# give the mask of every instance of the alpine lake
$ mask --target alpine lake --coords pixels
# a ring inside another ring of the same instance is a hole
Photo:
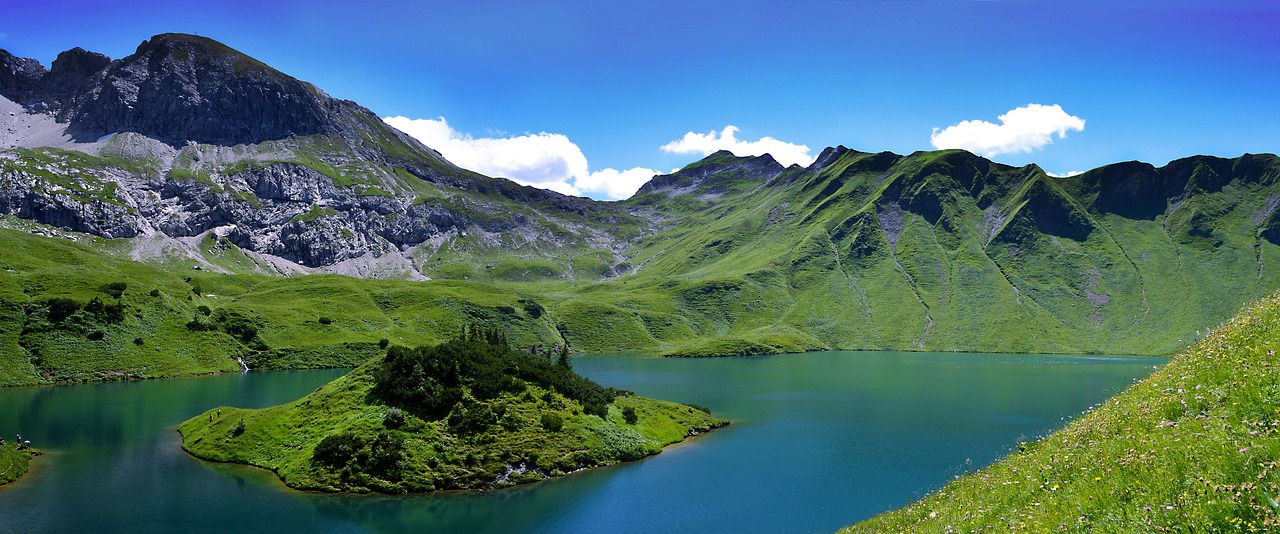
[[[214,406],[264,407],[292,401],[347,372],[343,370],[257,372],[211,377],[0,390],[0,431],[7,440],[19,433],[45,452],[21,481],[0,489],[0,519],[6,532],[778,532],[827,532],[909,502],[1016,449],[1018,442],[1043,436],[1166,363],[1158,358],[879,352],[824,352],[775,356],[676,360],[642,355],[591,355],[574,358],[573,369],[603,385],[632,390],[640,395],[704,406],[734,422],[729,426],[670,447],[650,458],[493,492],[426,495],[344,495],[302,492],[286,488],[273,473],[251,467],[203,462],[183,453],[175,425]]]

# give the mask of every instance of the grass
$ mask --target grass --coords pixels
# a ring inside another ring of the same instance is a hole
[[[197,180],[283,162],[315,168],[344,187],[413,197],[411,210],[467,222],[413,252],[413,261],[431,283],[361,280],[331,276],[272,278],[232,243],[212,236],[199,247],[207,262],[238,275],[191,272],[189,262],[142,266],[127,260],[128,242],[80,239],[81,244],[17,233],[0,235],[8,267],[0,276],[0,383],[10,385],[235,371],[238,357],[265,369],[357,364],[381,338],[412,345],[443,341],[476,319],[503,326],[515,344],[549,346],[568,342],[575,352],[650,351],[676,356],[705,356],[831,349],[912,350],[1161,355],[1183,347],[1196,331],[1226,319],[1238,305],[1280,289],[1280,248],[1268,238],[1280,217],[1266,210],[1278,183],[1273,155],[1173,162],[1154,193],[1186,196],[1179,205],[1114,204],[1105,188],[1131,179],[1131,168],[1105,168],[1068,179],[1051,178],[1034,166],[1013,169],[958,151],[923,152],[908,156],[841,151],[820,169],[761,175],[741,170],[744,159],[718,153],[664,180],[687,194],[648,193],[623,203],[584,203],[579,211],[553,205],[556,199],[482,176],[465,190],[443,181],[410,161],[419,150],[384,132],[376,118],[363,118],[371,142],[395,144],[401,159],[354,169],[347,141],[322,135],[232,148],[224,155],[195,159],[196,149],[183,149],[174,176]],[[152,280],[165,298],[149,299],[129,290],[121,301],[130,311],[119,324],[31,329],[26,309],[50,298],[93,299],[95,288],[118,279]],[[250,316],[259,332],[255,344],[239,342],[218,329],[192,332],[185,328],[200,305]],[[0,164],[93,169],[114,164],[107,159],[75,160],[65,151],[24,151]],[[348,216],[334,207],[314,205],[294,219],[303,224]],[[223,191],[224,199],[253,204],[251,192]],[[546,311],[535,318],[518,301],[538,301]],[[333,324],[317,325],[315,309],[331,310]]]
[[[1280,295],[1274,295],[1245,308],[1237,316],[1173,358],[1164,368],[1112,399],[1098,405],[1063,429],[1039,440],[1022,444],[1017,452],[991,466],[963,476],[916,503],[854,525],[842,532],[977,532],[981,531],[1158,532],[1262,532],[1280,529],[1280,406],[1280,378]]]
[[[616,397],[603,416],[585,414],[583,405],[541,385],[519,382],[489,400],[475,399],[467,388],[463,402],[456,404],[447,416],[435,419],[404,410],[397,425],[388,421],[393,409],[373,394],[378,358],[293,403],[257,411],[220,406],[179,425],[185,451],[207,460],[242,463],[275,471],[289,487],[310,490],[396,493],[464,489],[488,489],[541,480],[585,468],[631,460],[658,453],[666,445],[722,425],[726,422],[689,406],[632,396]],[[350,439],[352,454],[336,463],[321,463],[316,452],[329,439]],[[389,448],[395,451],[393,461],[380,463],[376,459]],[[634,415],[634,423],[627,422],[626,411]]]
[[[28,471],[31,458],[42,453],[37,449],[17,450],[17,444],[7,441],[4,445],[0,445],[0,487],[14,482],[21,478]]]

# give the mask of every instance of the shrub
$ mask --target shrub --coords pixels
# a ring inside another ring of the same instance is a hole
[[[545,311],[545,308],[536,302],[530,299],[521,299],[517,302],[523,303],[523,308],[528,315],[533,318],[540,318]]]
[[[152,297],[159,297],[161,292],[157,289],[152,289],[148,294]]]
[[[558,432],[563,428],[564,418],[558,414],[552,413],[544,413],[541,417],[541,425],[547,430],[553,432]]]
[[[87,335],[87,338],[92,341],[99,341],[105,338],[105,332],[101,330],[94,330]]]
[[[197,311],[206,317],[212,314],[211,308],[206,305],[200,305],[196,307]]]
[[[450,413],[447,421],[451,430],[460,434],[478,432],[484,430],[497,421],[497,416],[487,404],[475,403],[470,405],[459,403]]]
[[[232,437],[238,437],[242,435],[246,431],[246,427],[243,420],[239,420],[237,424],[234,428],[232,432]]]
[[[121,302],[105,303],[98,297],[94,297],[84,306],[83,310],[94,317],[98,322],[117,323],[123,322],[124,316],[124,306]]]
[[[370,445],[367,455],[361,454],[356,457],[365,472],[390,480],[398,480],[405,456],[404,451],[404,439],[401,435],[384,432],[380,432]]]
[[[322,316],[318,318],[318,323],[325,325],[329,325],[333,323],[332,319],[326,316]]]
[[[333,468],[344,466],[350,461],[361,448],[361,442],[352,434],[346,433],[327,436],[317,444],[312,456],[312,462]]]
[[[583,403],[583,412],[588,415],[595,415],[603,419],[607,416],[607,404],[603,403]]]
[[[104,285],[99,288],[100,291],[111,296],[116,299],[119,299],[127,288],[127,282],[113,282]]]
[[[633,407],[628,406],[628,407],[623,408],[622,413],[624,420],[627,424],[632,425],[636,424],[638,420],[638,415]]]
[[[399,407],[391,407],[384,419],[384,426],[391,429],[399,428],[404,425],[405,421],[403,412]]]
[[[389,339],[385,338],[383,338],[379,340],[378,345],[380,349],[385,349],[388,347],[389,343]]]
[[[79,310],[80,306],[74,299],[58,297],[47,300],[46,304],[48,309],[48,317],[51,322],[60,322]]]
[[[140,346],[144,345],[144,341],[142,337],[138,337],[134,338],[133,342],[136,346]]]

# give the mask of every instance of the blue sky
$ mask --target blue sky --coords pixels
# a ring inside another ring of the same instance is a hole
[[[195,33],[214,38],[342,98],[354,100],[383,116],[409,119],[451,159],[496,174],[598,198],[625,196],[646,170],[668,172],[725,143],[721,136],[730,125],[737,141],[777,140],[763,148],[812,158],[826,146],[904,153],[933,149],[935,137],[1009,164],[1037,163],[1050,172],[1065,173],[1132,159],[1158,164],[1195,153],[1232,157],[1248,152],[1280,152],[1280,2],[921,1],[609,2],[264,2],[36,2],[3,0],[0,48],[49,64],[59,51],[78,46],[117,58],[127,55],[145,38],[163,32]],[[740,153],[761,146],[738,144]]]

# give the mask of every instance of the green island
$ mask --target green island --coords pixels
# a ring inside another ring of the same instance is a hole
[[[700,408],[634,396],[629,392],[605,388],[572,372],[566,350],[557,354],[532,354],[510,348],[500,331],[474,327],[457,339],[438,345],[415,348],[389,346],[384,357],[374,359],[295,402],[264,409],[214,408],[179,425],[185,451],[202,459],[246,464],[272,470],[290,487],[308,490],[393,493],[492,489],[541,480],[588,468],[636,459],[659,453],[664,446],[727,424]]]
[[[1021,444],[1018,451],[991,466],[963,476],[917,502],[847,528],[841,532],[978,532],[982,531],[1161,532],[1262,532],[1280,530],[1280,388],[1276,370],[1280,365],[1280,295],[1274,295],[1252,305],[1194,345],[1175,356],[1164,368],[1043,439]]]
[[[40,450],[31,448],[19,449],[20,444],[7,442],[0,446],[0,487],[10,484],[16,481],[28,472],[32,458],[41,454]]]

